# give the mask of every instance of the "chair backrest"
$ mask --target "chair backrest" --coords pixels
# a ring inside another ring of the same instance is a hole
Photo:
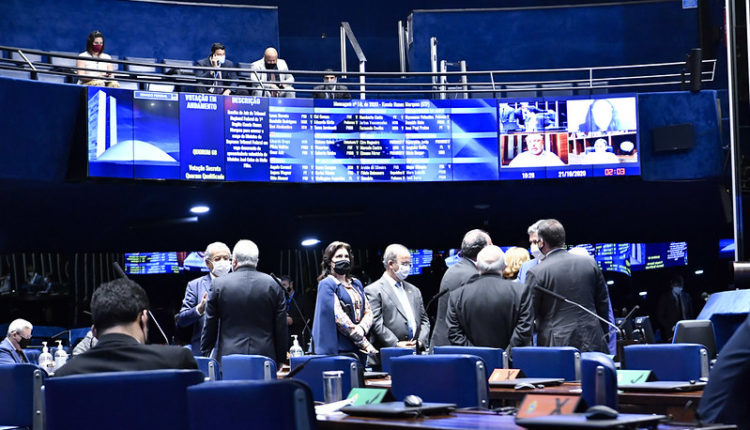
[[[644,345],[628,345],[624,349],[625,364],[628,370],[651,370],[657,380],[666,381],[682,381],[697,380],[703,377],[708,377],[709,367],[708,351],[703,345],[695,344],[648,344]]]
[[[222,378],[221,368],[219,364],[215,359],[207,357],[200,357],[196,356],[195,359],[198,365],[199,370],[203,373],[206,380],[211,381],[221,380]]]
[[[508,358],[507,353],[501,348],[483,347],[443,346],[437,346],[433,348],[433,354],[466,354],[478,356],[482,359],[485,365],[486,374],[488,379],[494,370],[498,368],[508,368]]]
[[[412,348],[392,347],[386,347],[380,349],[381,365],[382,371],[385,372],[390,373],[390,363],[392,358],[398,357],[406,355],[414,355],[416,350]]]
[[[415,394],[427,402],[437,402],[454,403],[459,407],[474,407],[487,408],[489,395],[488,385],[484,363],[479,357],[473,355],[459,354],[444,354],[440,355],[418,355],[397,357],[391,360],[391,392],[397,400],[402,400],[408,395]]]
[[[83,327],[81,328],[74,328],[69,330],[69,345],[72,349],[79,339],[83,339],[91,328],[89,327]]]
[[[146,73],[155,73],[157,69],[156,64],[156,59],[154,58],[130,57],[126,57],[125,60],[130,62],[145,63],[154,63],[154,65],[150,66],[135,64],[126,64],[126,70],[131,72]]]
[[[521,369],[527,377],[556,378],[564,378],[568,381],[580,380],[580,353],[577,348],[571,347],[516,347],[512,349],[512,368]]]
[[[271,358],[260,355],[253,355],[233,354],[222,357],[223,380],[276,380],[276,363]]]
[[[323,372],[339,370],[343,371],[342,378],[342,394],[345,398],[352,388],[357,388],[361,386],[359,361],[351,357],[341,356],[308,355],[299,357],[291,357],[290,364],[291,371],[304,364],[305,367],[292,377],[304,382],[310,386],[315,401],[324,401]]]
[[[677,322],[673,339],[673,343],[695,343],[703,345],[707,348],[709,359],[715,359],[717,354],[715,333],[711,320],[682,320]]]
[[[288,380],[279,381],[229,381],[209,382],[187,388],[190,430],[203,430],[244,428],[249,427],[260,430],[310,430],[316,428],[316,417],[314,411],[312,394],[308,386],[298,381]]]
[[[505,86],[505,98],[533,98],[538,97],[538,94],[536,85],[520,84],[515,85],[511,84]]]
[[[46,382],[44,396],[46,411],[45,418],[47,430],[65,430],[73,428],[80,430],[108,428],[112,430],[141,428],[164,429],[168,428],[183,429],[188,428],[187,387],[203,382],[204,376],[199,370],[152,370],[144,371],[99,373],[52,378]],[[85,405],[85,413],[81,413],[81,405]]]
[[[617,407],[617,372],[615,364],[611,358],[605,354],[598,352],[585,352],[581,354],[581,377],[582,397],[588,406],[603,405],[616,409]]]
[[[4,394],[0,404],[0,426],[28,427],[34,430],[43,430],[42,414],[37,412],[42,410],[42,387],[44,380],[44,372],[32,364],[2,364],[0,368],[0,385],[4,390]]]
[[[164,67],[165,73],[168,72],[168,69],[176,69],[180,74],[185,75],[193,75],[195,71],[191,68],[194,64],[194,60],[191,60],[162,59],[162,63],[166,66],[170,67]],[[189,68],[183,68],[187,66]]]
[[[24,54],[29,61],[33,63],[37,63],[42,62],[43,59],[41,54],[33,54],[24,52]],[[23,61],[25,63],[20,67],[29,67],[25,60],[16,50],[11,53],[11,59]],[[39,67],[36,64],[35,67]]]

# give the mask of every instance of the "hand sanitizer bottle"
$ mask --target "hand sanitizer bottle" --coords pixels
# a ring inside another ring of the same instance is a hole
[[[295,357],[304,356],[304,352],[301,347],[298,341],[298,336],[296,335],[292,335],[293,340],[293,344],[289,351],[290,358],[291,357]]]
[[[54,355],[54,364],[55,370],[59,369],[66,363],[68,359],[68,355],[66,351],[62,348],[62,340],[58,340],[57,350]]]
[[[46,341],[42,341],[43,347],[42,352],[39,357],[39,366],[43,369],[49,374],[53,374],[55,369],[55,365],[53,357],[49,352]]]

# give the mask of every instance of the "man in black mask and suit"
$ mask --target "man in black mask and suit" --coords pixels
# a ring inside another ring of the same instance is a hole
[[[326,69],[325,72],[328,73],[323,76],[324,84],[316,86],[314,89],[313,98],[320,99],[351,99],[350,93],[340,91],[348,91],[347,87],[343,85],[337,85],[337,76],[328,72],[333,72],[333,69]]]

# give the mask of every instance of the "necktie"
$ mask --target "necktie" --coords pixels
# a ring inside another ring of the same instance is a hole
[[[403,284],[400,282],[396,282],[396,288],[398,292],[402,297],[406,297],[406,294],[404,289],[403,288]],[[409,339],[413,339],[414,336],[413,329],[410,322],[409,322],[407,318],[408,335]],[[408,299],[407,297],[406,303],[402,303],[402,307],[404,305],[408,305]]]
[[[275,82],[271,85],[275,85],[276,80],[277,82],[277,76],[275,73],[271,73],[270,75],[269,73],[269,79],[271,82]],[[278,97],[279,91],[275,90],[270,91],[271,97]]]

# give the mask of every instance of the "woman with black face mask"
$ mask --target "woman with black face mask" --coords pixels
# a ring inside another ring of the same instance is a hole
[[[364,364],[368,354],[376,354],[377,350],[371,345],[367,338],[372,322],[372,313],[361,282],[351,276],[352,257],[351,248],[347,243],[335,241],[328,245],[324,251],[319,280],[313,328],[314,354],[336,354],[354,351],[360,357],[360,361]]]

